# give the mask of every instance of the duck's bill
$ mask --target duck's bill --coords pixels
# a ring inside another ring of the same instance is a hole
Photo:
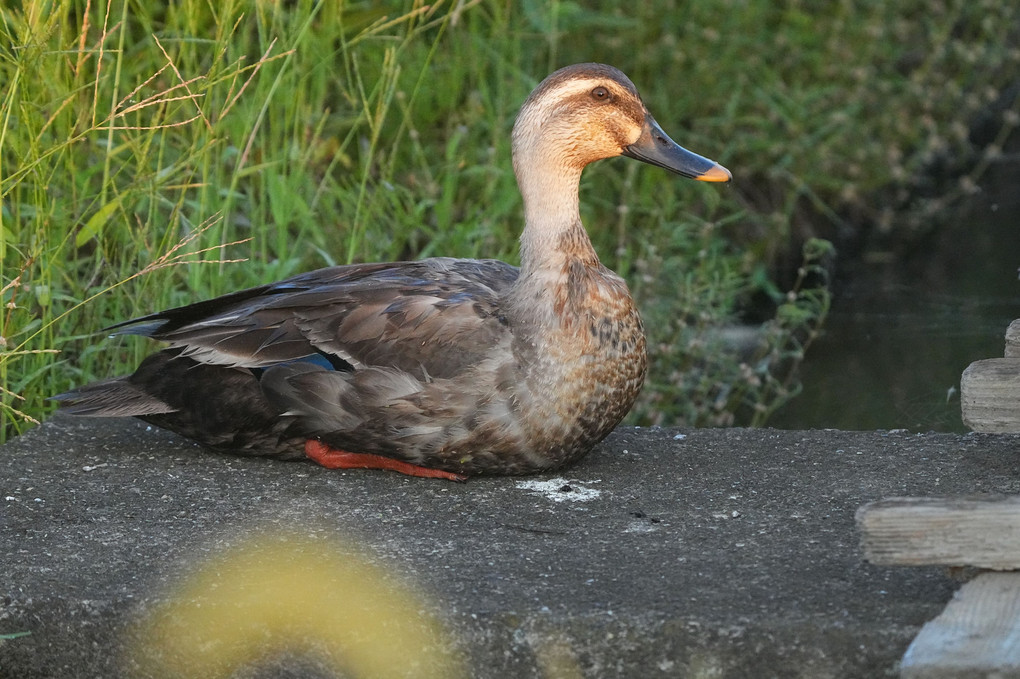
[[[654,165],[661,167],[681,175],[701,181],[716,182],[729,182],[733,176],[727,169],[715,162],[685,149],[671,139],[651,116],[647,116],[642,133],[636,142],[624,148],[623,155]]]

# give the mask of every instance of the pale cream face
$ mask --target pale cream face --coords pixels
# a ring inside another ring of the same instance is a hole
[[[538,147],[555,152],[557,160],[573,168],[580,168],[593,161],[617,156],[640,137],[647,112],[632,84],[620,72],[608,67],[571,67],[554,73],[537,88],[523,105],[514,130],[514,139],[521,152],[534,151]]]

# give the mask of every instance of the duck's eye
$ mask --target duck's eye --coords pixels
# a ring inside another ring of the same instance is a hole
[[[598,101],[606,101],[610,99],[610,94],[607,88],[600,86],[593,89],[591,93],[592,98]]]

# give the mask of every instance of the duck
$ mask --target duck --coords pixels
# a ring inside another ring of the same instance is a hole
[[[624,280],[601,263],[579,216],[579,186],[583,168],[594,161],[622,155],[703,182],[729,182],[728,169],[675,143],[654,119],[630,79],[616,67],[592,62],[563,67],[542,80],[525,100],[512,128],[512,165],[523,201],[524,224],[519,243],[520,267],[499,261],[437,257],[412,261],[332,266],[117,324],[107,330],[150,337],[167,345],[144,359],[132,374],[92,383],[55,397],[64,413],[77,416],[132,417],[175,432],[212,451],[284,459],[309,459],[329,469],[382,469],[419,477],[462,481],[472,476],[535,474],[576,462],[609,434],[632,408],[647,372],[646,341],[639,312]]]

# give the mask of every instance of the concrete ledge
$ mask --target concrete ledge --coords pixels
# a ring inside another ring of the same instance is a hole
[[[889,496],[1020,493],[1020,436],[825,431],[620,429],[577,466],[543,477],[475,479],[463,484],[411,479],[387,472],[329,471],[315,466],[208,454],[165,432],[134,422],[55,419],[0,449],[0,584],[0,677],[147,677],[137,658],[125,657],[136,621],[180,597],[173,588],[230,546],[243,545],[269,530],[311,540],[341,539],[361,545],[366,560],[414,587],[444,627],[436,642],[441,654],[461,659],[472,677],[575,676],[604,677],[896,677],[900,658],[922,624],[938,615],[959,585],[938,568],[879,568],[861,561],[853,514],[863,503]],[[235,675],[249,677],[330,676],[327,663],[284,649],[261,666]]]

